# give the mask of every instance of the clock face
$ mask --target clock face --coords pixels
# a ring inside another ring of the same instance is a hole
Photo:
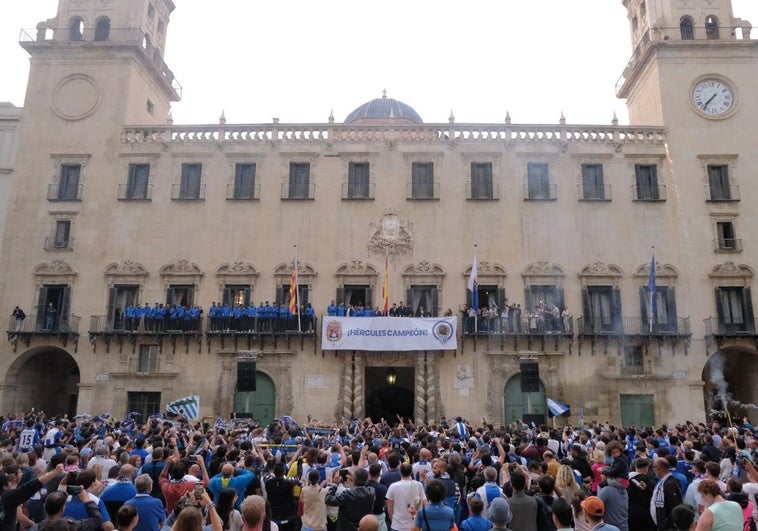
[[[734,94],[732,90],[725,82],[718,79],[704,79],[696,84],[692,91],[692,100],[699,112],[707,116],[718,117],[722,116],[730,112],[734,105]]]

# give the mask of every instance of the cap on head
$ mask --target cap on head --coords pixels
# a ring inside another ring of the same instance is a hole
[[[511,522],[513,515],[508,501],[503,498],[497,498],[488,504],[487,519],[494,525],[506,525]]]
[[[603,516],[605,511],[604,502],[599,498],[595,496],[590,496],[581,502],[581,506],[585,513],[591,516]]]

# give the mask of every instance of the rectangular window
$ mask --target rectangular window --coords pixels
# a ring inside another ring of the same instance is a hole
[[[728,165],[708,165],[707,167],[710,196],[710,201],[727,201],[732,200],[732,195],[730,185],[728,169]]]
[[[602,164],[582,164],[581,168],[582,172],[582,200],[607,200],[605,191],[603,169]]]
[[[81,164],[65,164],[61,166],[61,173],[58,190],[57,199],[60,200],[79,200],[79,184],[81,168]]]
[[[625,374],[640,375],[644,373],[644,366],[642,348],[639,346],[626,346],[624,349],[624,360],[622,372]]]
[[[247,306],[251,303],[252,290],[249,286],[241,285],[225,285],[223,291],[223,295],[222,304],[233,307],[241,305]]]
[[[147,422],[149,416],[158,413],[162,411],[161,400],[161,392],[127,392],[127,411],[132,412],[136,412],[141,415],[137,420],[138,423]]]
[[[406,296],[407,298],[406,303],[410,304],[415,316],[426,316],[435,317],[439,315],[438,298],[439,300],[439,290],[437,286],[429,285],[412,285],[407,291]]]
[[[139,373],[153,373],[157,372],[158,349],[159,350],[158,345],[141,345],[140,347],[137,371]]]
[[[290,285],[288,283],[279,286],[276,294],[275,303],[278,305],[283,304],[287,305],[289,302],[289,291]],[[309,286],[301,284],[302,285],[298,285],[298,292],[299,298],[297,302],[298,307],[305,306],[309,301]]]
[[[658,183],[657,172],[657,165],[649,165],[637,164],[635,168],[636,199],[642,201],[656,201],[661,199],[661,195]]]
[[[717,311],[719,322],[719,329],[721,334],[744,333],[755,333],[755,326],[751,295],[749,288],[741,287],[722,287],[716,289],[716,297]]]
[[[310,163],[290,163],[289,186],[289,192],[288,197],[291,199],[310,199]]]
[[[622,326],[620,294],[619,290],[609,286],[590,286],[586,288],[584,295],[584,322],[585,333],[594,334],[606,334],[619,332]]]
[[[166,303],[170,306],[177,305],[175,306],[191,307],[194,302],[194,286],[190,285],[170,285],[167,291]]]
[[[470,199],[494,199],[492,163],[477,163],[475,162],[471,164],[471,188]]]
[[[256,164],[238,163],[235,167],[235,172],[234,193],[233,198],[240,200],[250,200],[255,199],[255,188]]]
[[[675,291],[674,287],[668,286],[656,286],[655,298],[651,298],[650,291],[648,286],[640,286],[640,310],[641,320],[639,333],[643,334],[656,333],[672,333],[677,331],[677,316]],[[656,305],[653,312],[653,302]]]
[[[716,222],[718,250],[732,251],[739,250],[735,236],[735,230],[733,222],[729,221],[724,222]]]
[[[411,199],[434,199],[434,167],[432,162],[425,162],[423,163],[412,163]]]
[[[70,242],[70,238],[71,220],[60,220],[56,221],[55,234],[53,243],[54,247],[59,248],[65,248],[69,247]]]
[[[549,166],[547,163],[527,163],[527,199],[534,200],[540,200],[551,199],[550,189]]]
[[[182,163],[181,178],[178,199],[191,200],[196,200],[201,198],[201,186],[202,164],[198,163]]]
[[[352,199],[365,199],[369,198],[369,187],[370,171],[369,163],[356,163],[350,162],[348,168],[348,187],[347,198]]]
[[[351,305],[355,307],[359,306],[364,307],[373,307],[371,286],[365,285],[344,285],[338,293],[338,303],[343,301],[346,306]]]
[[[128,177],[126,187],[125,199],[134,200],[143,200],[148,199],[148,188],[150,169],[150,164],[129,164]]]

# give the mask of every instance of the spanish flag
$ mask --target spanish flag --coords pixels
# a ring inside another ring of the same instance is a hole
[[[382,315],[387,317],[389,309],[388,276],[388,256],[389,255],[385,254],[385,266],[384,279],[382,291],[382,300],[383,304]]]

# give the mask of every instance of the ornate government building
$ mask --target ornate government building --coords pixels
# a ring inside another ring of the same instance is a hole
[[[19,304],[27,319],[9,321],[0,359],[0,411],[43,409],[50,413],[154,413],[181,396],[199,395],[201,415],[249,414],[264,421],[283,414],[324,419],[402,414],[424,421],[455,415],[498,422],[545,418],[547,397],[571,405],[571,417],[638,425],[707,418],[715,392],[728,392],[732,414],[755,414],[736,405],[757,401],[756,325],[751,296],[758,256],[757,189],[749,184],[758,164],[755,140],[758,117],[758,40],[751,39],[749,23],[734,16],[730,0],[625,0],[633,54],[616,89],[627,100],[631,125],[516,124],[426,123],[411,106],[384,95],[357,108],[343,122],[243,124],[174,125],[169,106],[180,99],[180,87],[163,59],[172,0],[60,0],[57,16],[22,34],[21,45],[32,57],[27,93],[21,118],[2,249],[2,306],[8,313]],[[321,332],[328,304],[381,306],[386,256],[389,299],[441,317],[449,308],[458,321],[454,349],[329,350]],[[256,314],[240,326],[207,318],[211,302],[246,305],[287,302],[296,244],[300,304],[312,303],[316,318],[299,327]],[[203,307],[200,317],[135,320],[125,309],[155,304]],[[506,316],[463,319],[475,243],[479,304]],[[655,252],[655,281],[651,295],[651,247]],[[241,360],[256,361],[252,374],[238,365]]]

